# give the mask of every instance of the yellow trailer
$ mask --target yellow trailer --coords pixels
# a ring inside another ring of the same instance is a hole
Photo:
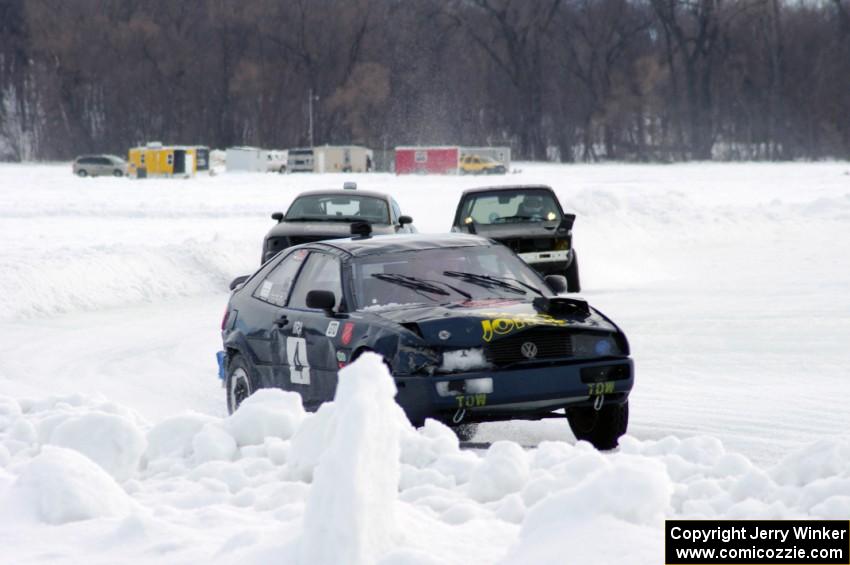
[[[165,146],[157,142],[151,142],[144,146],[134,147],[129,150],[129,166],[130,174],[138,178],[170,176],[190,176],[199,171],[209,170],[209,148],[202,146]]]

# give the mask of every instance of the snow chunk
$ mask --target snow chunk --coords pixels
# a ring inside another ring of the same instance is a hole
[[[181,415],[165,419],[153,427],[148,433],[147,439],[148,445],[145,456],[148,461],[166,457],[186,458],[192,454],[194,436],[208,423],[215,421],[213,417],[195,413],[187,413]]]
[[[519,491],[526,483],[529,473],[529,466],[526,454],[518,444],[507,441],[497,441],[490,446],[481,465],[475,469],[469,482],[469,495],[474,499],[480,502],[494,501],[502,498],[508,494]]]
[[[22,471],[3,502],[1,512],[6,515],[6,519],[17,519],[21,516],[27,516],[51,524],[58,524],[101,517],[126,514],[133,504],[130,498],[102,468],[76,451],[59,447],[45,446],[40,454],[23,467]]]
[[[260,389],[255,392],[244,401],[240,405],[236,412],[227,419],[227,427],[239,446],[263,444],[265,437],[278,437],[282,439],[290,439],[306,416],[300,395],[296,393],[275,389]]]
[[[238,449],[236,442],[232,436],[225,430],[223,426],[217,423],[210,423],[205,425],[192,439],[192,447],[196,461],[201,463],[210,461],[221,460],[228,461],[233,459]]]
[[[396,387],[380,356],[368,352],[340,371],[334,403],[335,407],[330,419],[327,448],[314,472],[313,484],[304,514],[304,529],[300,543],[301,563],[345,563],[354,565],[377,562],[377,557],[389,549],[397,537],[396,524],[397,489],[399,482],[399,426],[401,409],[395,401]]]
[[[80,452],[99,465],[117,481],[124,481],[132,477],[138,468],[141,457],[146,447],[145,436],[134,423],[122,416],[94,412],[76,417],[68,418],[53,429],[48,443]]]

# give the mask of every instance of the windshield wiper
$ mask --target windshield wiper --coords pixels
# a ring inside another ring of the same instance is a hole
[[[472,298],[472,295],[447,283],[439,281],[430,281],[418,279],[409,275],[395,274],[377,273],[370,276],[386,282],[394,283],[407,288],[418,291],[423,291],[444,296],[450,295],[444,289],[436,285],[442,284],[468,300]]]
[[[444,271],[443,274],[449,277],[458,278],[467,282],[481,286],[490,287],[498,287],[517,294],[528,294],[524,290],[513,285],[503,280],[502,277],[494,277],[492,276],[466,272],[452,271]],[[539,294],[543,295],[539,290],[519,280],[508,278]]]

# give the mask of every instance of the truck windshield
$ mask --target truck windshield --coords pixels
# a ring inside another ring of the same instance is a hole
[[[460,221],[464,224],[501,224],[521,222],[559,222],[562,217],[560,207],[551,193],[544,190],[521,190],[516,191],[502,191],[469,195],[465,200],[461,210]]]
[[[357,258],[353,266],[354,301],[356,309],[363,310],[401,304],[437,304],[494,299],[530,300],[539,295],[552,295],[537,273],[504,246],[482,247],[428,249]]]
[[[311,195],[297,198],[290,207],[285,217],[286,221],[338,221],[342,222],[361,221],[366,221],[377,224],[389,224],[389,209],[386,201],[381,199],[367,196],[351,195]]]

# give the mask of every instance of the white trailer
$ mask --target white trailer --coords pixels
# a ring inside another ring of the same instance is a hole
[[[234,147],[226,149],[226,167],[228,172],[286,172],[287,159],[286,152],[279,150],[270,150],[253,147]]]
[[[333,172],[352,172],[359,173],[372,171],[374,164],[374,158],[373,151],[365,147],[352,145],[344,146],[335,146],[326,145],[313,148],[313,171],[318,173]]]

